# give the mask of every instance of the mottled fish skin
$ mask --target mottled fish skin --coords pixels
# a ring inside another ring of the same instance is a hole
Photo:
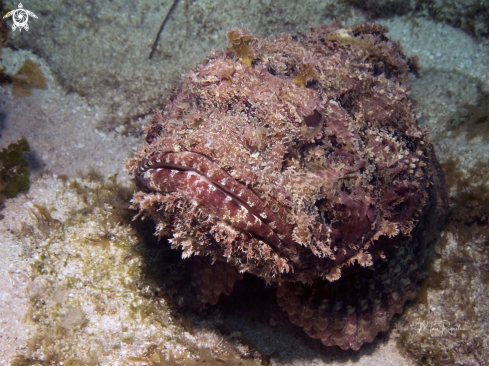
[[[362,24],[346,28],[337,21],[329,26],[314,28],[299,40],[285,33],[270,40],[252,36],[245,30],[233,30],[229,33],[230,49],[214,53],[183,78],[161,111],[155,112],[151,125],[146,128],[146,143],[141,145],[135,157],[126,161],[126,168],[134,175],[139,191],[134,194],[133,207],[139,210],[138,216],[151,216],[156,224],[156,235],[168,238],[173,248],[182,250],[183,259],[195,255],[192,276],[198,300],[215,305],[221,294],[230,295],[235,280],[245,273],[256,275],[277,288],[277,303],[288,313],[290,321],[302,327],[310,337],[321,339],[324,345],[356,350],[389,328],[392,317],[403,310],[404,303],[415,297],[427,246],[437,238],[447,212],[447,198],[443,172],[438,163],[426,129],[417,124],[415,104],[409,97],[408,77],[413,60],[408,61],[398,45],[385,37],[388,28],[375,24]]]

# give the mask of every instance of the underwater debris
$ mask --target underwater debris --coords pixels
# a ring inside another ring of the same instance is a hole
[[[174,11],[180,0],[174,0],[174,1],[172,5],[166,15],[161,25],[154,42],[148,59],[152,59],[153,56],[156,51],[159,39],[162,33],[167,22]]]

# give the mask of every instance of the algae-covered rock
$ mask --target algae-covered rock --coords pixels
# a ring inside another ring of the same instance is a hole
[[[360,9],[366,13],[368,17],[373,19],[380,18],[388,17],[394,15],[402,15],[406,14],[414,9],[414,5],[412,1],[408,0],[347,0],[348,3]]]
[[[346,0],[347,3],[363,12],[367,18],[372,19],[387,18],[396,15],[408,15],[410,20],[416,25],[417,21],[414,17],[428,17],[438,21],[443,22],[462,29],[468,33],[479,38],[486,38],[489,34],[489,1],[485,0],[424,0],[422,1],[416,0]]]
[[[469,33],[478,37],[485,37],[489,36],[489,1],[485,0],[431,0],[429,1],[418,2],[423,9],[427,9],[431,17],[437,20],[443,21],[453,26],[460,28]]]
[[[11,365],[181,365],[256,365],[255,360],[243,360],[234,347],[235,342],[241,344],[241,340],[224,338],[208,318],[207,326],[201,326],[191,319],[183,322],[182,306],[175,306],[172,292],[174,287],[186,287],[184,273],[180,267],[174,265],[166,254],[171,250],[160,245],[153,246],[139,234],[131,220],[134,212],[127,208],[133,188],[123,187],[116,183],[114,177],[106,183],[93,174],[85,178],[70,179],[46,175],[36,180],[27,195],[17,197],[10,202],[16,209],[6,210],[0,234],[2,242],[15,242],[16,247],[22,247],[22,261],[29,269],[23,278],[24,294],[28,309],[21,321],[31,327],[24,346],[14,351],[14,356],[8,360]],[[160,275],[151,275],[152,270]]]
[[[400,336],[397,343],[402,347],[422,365],[485,365],[489,357],[488,319],[489,301],[487,294],[489,290],[489,209],[487,205],[489,198],[489,169],[485,163],[480,162],[471,167],[464,166],[457,160],[450,159],[443,165],[446,171],[451,203],[447,226],[442,234],[441,244],[435,248],[427,279],[422,284],[420,294],[414,303],[408,307],[399,322]]]

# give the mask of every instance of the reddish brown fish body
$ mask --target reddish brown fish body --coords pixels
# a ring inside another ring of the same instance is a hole
[[[278,303],[311,337],[320,338],[324,344],[357,349],[365,342],[371,342],[378,332],[388,329],[392,316],[402,311],[403,304],[414,297],[426,246],[438,233],[446,208],[443,176],[425,130],[417,124],[414,104],[408,95],[408,66],[398,46],[386,39],[383,26],[367,24],[344,29],[336,23],[330,26],[318,28],[298,41],[285,34],[270,40],[245,35],[247,48],[240,49],[239,59],[233,52],[216,52],[185,77],[162,111],[155,114],[152,125],[147,128],[147,143],[140,146],[138,155],[127,163],[141,191],[134,195],[134,205],[142,215],[151,215],[157,224],[157,235],[169,237],[173,247],[182,249],[184,258],[194,255],[209,257],[218,264],[211,267],[199,267],[202,276],[194,276],[201,300],[216,303],[220,293],[229,294],[234,280],[247,271],[277,286]]]

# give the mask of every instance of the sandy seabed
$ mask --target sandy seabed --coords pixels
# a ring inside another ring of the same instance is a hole
[[[425,332],[419,337],[430,337],[428,330],[418,325],[449,319],[452,326],[466,329],[442,336],[442,341],[429,344],[445,349],[465,343],[478,345],[474,350],[456,353],[454,362],[483,365],[488,354],[488,282],[482,274],[488,272],[487,247],[480,247],[481,238],[474,235],[468,242],[459,242],[456,233],[447,229],[442,234],[444,248],[435,248],[434,272],[445,275],[454,286],[445,289],[427,288],[424,300],[410,305],[403,315],[395,318],[391,330],[357,352],[346,352],[326,347],[304,335],[299,328],[292,326],[278,308],[269,309],[259,316],[250,312],[210,310],[199,313],[178,309],[187,295],[174,289],[161,289],[143,273],[148,250],[143,243],[144,237],[129,221],[120,200],[127,197],[131,181],[123,169],[123,162],[143,139],[141,129],[183,72],[191,67],[211,49],[226,47],[226,31],[236,24],[248,27],[253,34],[269,35],[283,31],[302,33],[310,25],[331,21],[312,1],[308,12],[282,8],[283,18],[271,16],[264,1],[260,17],[254,16],[253,10],[232,8],[215,2],[183,2],[166,29],[154,61],[147,60],[152,41],[168,3],[158,6],[145,1],[138,9],[126,9],[121,1],[106,6],[74,4],[70,12],[54,1],[49,4],[23,4],[39,15],[39,19],[30,20],[30,32],[12,33],[10,47],[3,48],[2,63],[8,72],[15,73],[27,57],[38,64],[48,84],[48,90],[34,90],[31,96],[22,99],[12,96],[9,85],[0,85],[0,146],[4,147],[24,136],[30,144],[31,188],[27,194],[6,201],[0,225],[0,364],[36,362],[43,364],[189,364],[204,360],[208,363],[256,364],[263,360],[282,365],[415,365],[412,344],[417,342],[406,335]],[[489,91],[489,49],[460,30],[423,18],[394,17],[381,22],[390,28],[388,36],[401,42],[406,56],[419,56],[420,78],[412,80],[412,97],[419,102],[420,123],[427,125],[441,164],[457,158],[460,172],[466,173],[480,161],[489,162],[489,146],[482,135],[468,140],[465,129],[447,130],[447,124],[463,105],[477,104],[482,91]],[[467,264],[457,273],[440,265],[445,257],[456,258],[462,252]],[[57,25],[46,26],[52,9],[56,9]],[[463,298],[449,298],[448,294],[458,295],[461,282],[467,288]],[[362,21],[362,15],[352,10],[348,23]],[[84,20],[82,14],[96,12],[100,21]],[[461,301],[471,303],[471,317],[461,305]],[[399,338],[408,339],[406,347],[398,346]],[[179,281],[170,279],[160,287],[169,286]],[[431,352],[428,345],[417,352]],[[479,274],[467,281],[470,272]]]

